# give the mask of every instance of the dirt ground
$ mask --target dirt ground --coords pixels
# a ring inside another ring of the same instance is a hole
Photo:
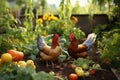
[[[55,75],[62,77],[67,77],[68,79],[69,74],[74,73],[74,69],[73,71],[70,67],[72,60],[68,60],[61,63],[56,62],[58,61],[54,62],[55,63],[54,68],[50,65],[49,67],[46,67],[46,63],[39,58],[38,57],[35,61],[35,63],[37,67],[37,72],[42,71],[48,72],[53,71],[55,72]],[[97,53],[97,49],[95,48],[93,48],[93,50],[89,52],[89,58],[90,58],[94,61],[98,63],[100,63],[101,67],[105,70],[98,71],[95,75],[92,75],[88,77],[80,77],[79,80],[117,80],[117,78],[116,77],[110,69],[108,65],[104,64],[101,64],[100,60],[101,61],[99,57],[100,55],[100,53]]]

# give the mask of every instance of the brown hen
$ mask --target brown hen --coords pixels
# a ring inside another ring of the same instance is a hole
[[[58,34],[54,34],[52,41],[52,45],[50,46],[47,45],[45,41],[40,34],[39,36],[38,34],[38,40],[37,41],[38,47],[40,51],[40,55],[43,60],[46,61],[48,67],[48,64],[49,60],[52,64],[52,66],[54,66],[53,61],[57,59],[61,53],[62,51],[62,49],[59,42],[59,35]]]
[[[92,46],[95,41],[96,37],[97,36],[93,33],[89,34],[86,40],[81,44],[79,44],[77,39],[73,33],[71,33],[70,36],[70,44],[68,46],[68,52],[71,57],[76,59],[80,57],[84,58],[88,56],[88,53],[86,52],[88,49],[89,48]]]

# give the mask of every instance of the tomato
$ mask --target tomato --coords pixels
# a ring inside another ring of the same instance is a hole
[[[82,67],[82,69],[87,70],[89,66],[87,65],[89,64],[83,64]]]
[[[35,70],[36,68],[36,67],[33,60],[27,60],[26,62],[27,66],[32,66]]]
[[[22,67],[26,67],[26,62],[24,61],[19,61],[17,64]]]
[[[78,75],[74,73],[71,73],[69,76],[69,80],[78,80]]]
[[[92,69],[99,70],[101,70],[101,66],[98,64],[93,64]]]
[[[17,51],[12,49],[7,52],[10,53],[12,56],[14,61],[19,61],[23,59],[24,57],[24,56],[23,52]]]
[[[76,74],[81,77],[85,75],[85,73],[81,67],[76,67],[75,70]]]
[[[12,61],[12,57],[9,53],[5,53],[1,55],[1,61],[4,62],[11,62]]]
[[[94,69],[90,69],[89,72],[92,76],[93,75],[96,73],[96,70]]]
[[[55,75],[55,72],[54,71],[50,71],[49,74],[54,75]]]
[[[87,77],[91,75],[90,74],[87,70],[87,72],[85,72],[85,76]]]
[[[71,69],[75,69],[76,67],[76,65],[75,64],[71,64],[70,67]]]
[[[32,60],[28,60],[26,61],[27,65],[34,65],[34,61]]]

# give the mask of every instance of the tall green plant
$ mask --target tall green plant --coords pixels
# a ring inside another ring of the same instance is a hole
[[[14,23],[14,19],[15,20],[12,14],[11,13],[10,7],[8,2],[6,1],[8,0],[0,0],[1,1],[0,4],[0,27],[8,27],[14,25],[15,27]],[[0,31],[1,31],[1,30],[0,29]]]
[[[120,56],[119,51],[120,53],[120,47],[119,49],[120,44],[120,42],[119,44],[120,38],[119,33],[115,33],[111,34],[106,33],[106,38],[105,35],[103,39],[105,39],[103,41],[104,45],[101,56],[102,59],[107,59],[111,61],[109,62],[112,62],[117,61],[117,57],[119,57]],[[120,30],[119,29],[119,31],[120,31]]]
[[[61,2],[59,6],[59,18],[62,20],[66,20],[64,19],[70,20],[70,19],[72,12],[72,8],[71,1],[69,0],[61,0]],[[65,5],[65,3],[66,3],[66,4]]]
[[[7,0],[0,0],[0,16],[3,16],[5,13],[6,15],[7,9],[9,9],[9,2],[8,4]]]

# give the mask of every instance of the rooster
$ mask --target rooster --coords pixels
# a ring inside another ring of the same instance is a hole
[[[86,40],[81,44],[79,44],[77,39],[73,33],[71,33],[69,37],[70,37],[70,44],[68,46],[68,52],[71,57],[76,59],[80,57],[84,58],[88,56],[88,53],[86,51],[92,46],[96,39],[96,37],[95,33],[93,33],[89,34]]]
[[[53,61],[57,59],[61,53],[62,51],[61,44],[60,46],[59,39],[59,35],[58,34],[54,34],[52,41],[52,45],[50,46],[47,45],[47,44],[41,35],[38,35],[37,44],[38,44],[38,48],[40,51],[40,55],[43,60],[46,61],[47,65],[48,68],[48,64],[49,60],[52,64],[52,66],[54,66]]]

